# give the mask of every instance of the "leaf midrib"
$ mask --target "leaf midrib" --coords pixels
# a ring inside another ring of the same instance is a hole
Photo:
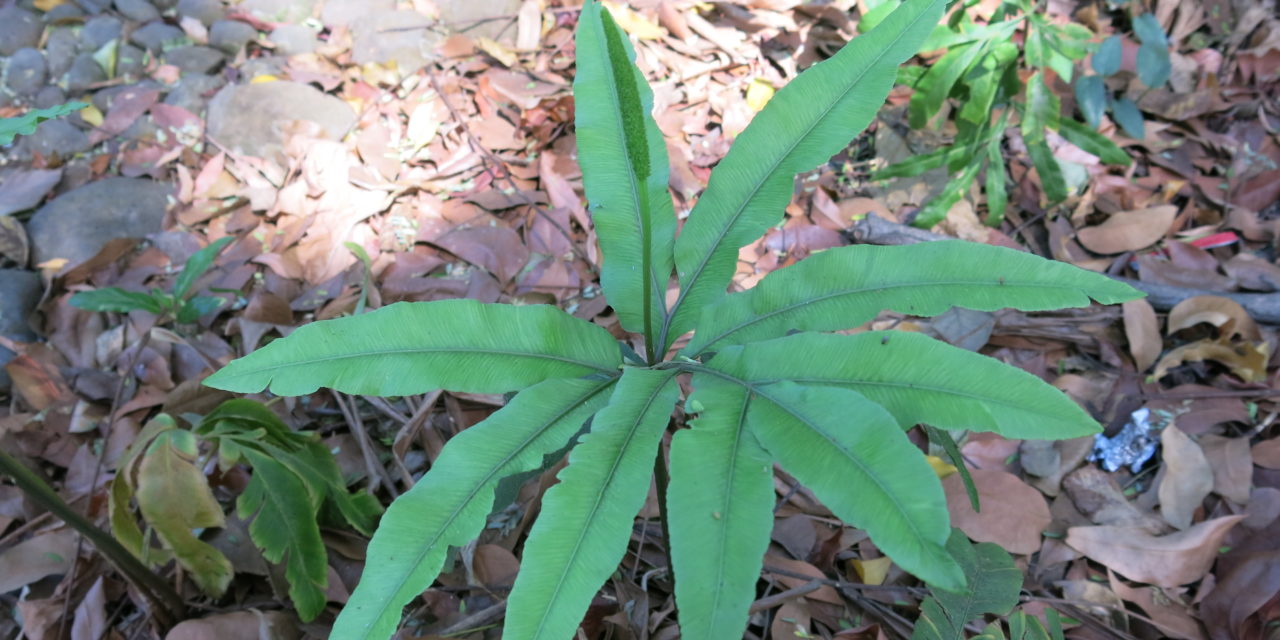
[[[478,355],[518,357],[548,360],[583,366],[594,370],[614,374],[615,370],[594,363],[559,355],[506,350],[469,347],[415,347],[417,348],[373,350],[300,360],[293,360],[283,363],[256,367],[246,372],[227,376],[241,378],[272,371],[309,365],[361,358],[410,354],[453,353],[472,353]]]
[[[614,378],[603,382],[580,397],[542,425],[497,464],[492,466],[482,480],[474,484],[473,488],[444,521],[444,525],[440,527],[437,532],[414,558],[412,565],[416,567],[421,564],[430,551],[434,549],[440,540],[456,520],[459,514],[512,460],[526,449],[537,439],[566,416],[588,401],[597,394],[618,381]],[[384,600],[374,620],[381,620],[392,605],[391,601]],[[409,573],[397,583],[393,593],[398,595],[413,574]]]
[[[619,466],[630,443],[634,438],[653,404],[670,382],[672,376],[668,375],[661,383],[656,386],[645,401],[643,409],[639,411],[621,446],[617,449],[618,453],[614,458],[602,489],[597,492],[586,520],[587,525],[581,529],[568,557],[572,559],[577,557],[590,526],[603,501],[608,488],[613,482]],[[566,570],[561,573],[548,601],[548,605],[543,609],[534,633],[531,637],[540,638],[543,633],[551,611],[555,609],[555,604],[570,572]],[[577,564],[571,561],[567,566],[572,567]]]
[[[842,452],[880,491],[891,503],[906,523],[916,540],[927,544],[929,540],[919,529],[916,522],[906,515],[908,512],[903,504],[893,492],[889,490],[879,477],[868,468],[864,462],[843,445],[835,440],[821,428],[804,416],[794,411],[758,388],[752,391],[772,403],[780,409],[799,420],[812,431],[822,437],[835,449]],[[868,527],[859,524],[863,529]]]
[[[1013,288],[1060,289],[1083,293],[1080,289],[1064,285],[1027,283],[1012,283],[1007,281],[997,286],[988,280],[950,280],[942,281],[894,283],[886,285],[868,286],[842,290],[801,300],[766,313],[754,316],[723,331],[707,342],[703,350],[715,345],[726,337],[745,328],[773,317],[807,305],[821,303],[833,298],[856,295],[869,292],[918,287],[979,286]],[[970,309],[963,304],[951,305]]]
[[[765,177],[756,183],[731,216],[727,224],[723,225],[710,250],[706,252],[689,280],[688,286],[682,286],[680,293],[664,319],[661,342],[665,350],[670,326],[688,293],[693,290],[702,273],[729,231],[746,210],[748,205],[800,143],[808,138],[814,130],[848,95],[906,34],[928,13],[923,10],[915,19],[886,45],[848,86],[844,89],[839,98],[835,100],[826,108],[806,127],[803,134],[795,137],[791,143],[765,173]]]
[[[911,382],[875,381],[860,379],[846,379],[799,377],[790,377],[786,378],[751,380],[749,384],[756,385],[767,385],[785,381],[789,381],[801,384],[805,383],[832,386],[846,387],[859,385],[868,386],[879,386],[927,391],[964,397],[983,403],[987,403],[1020,409],[1025,409],[1019,405],[997,399],[979,395],[970,392],[948,388]]]

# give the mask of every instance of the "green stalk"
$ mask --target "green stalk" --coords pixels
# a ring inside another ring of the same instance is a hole
[[[35,503],[66,523],[90,541],[130,582],[134,583],[156,608],[152,613],[164,628],[171,626],[185,617],[185,603],[179,594],[162,578],[152,571],[110,535],[79,514],[58,495],[44,480],[6,452],[0,449],[0,474],[12,477],[16,485]]]

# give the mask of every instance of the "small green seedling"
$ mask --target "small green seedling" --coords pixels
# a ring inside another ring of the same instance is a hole
[[[928,67],[904,67],[899,79],[915,88],[908,107],[909,126],[918,130],[937,122],[949,98],[956,98],[954,117],[956,132],[953,143],[929,153],[908,158],[874,174],[876,179],[912,176],[943,167],[951,178],[938,196],[924,205],[912,224],[926,228],[938,223],[967,192],[985,168],[986,223],[996,227],[1003,220],[1008,200],[1003,143],[1011,123],[1016,122],[1023,142],[1039,176],[1046,200],[1051,204],[1063,201],[1071,190],[1068,178],[1048,145],[1048,132],[1054,132],[1109,164],[1129,165],[1130,157],[1110,140],[1062,113],[1059,99],[1049,88],[1045,77],[1051,73],[1066,82],[1072,82],[1074,64],[1088,54],[1093,33],[1081,25],[1070,23],[1062,25],[1051,22],[1031,0],[1005,0],[995,10],[988,24],[975,24],[964,10],[977,0],[969,0],[954,11],[945,25],[938,25],[922,47],[927,51],[946,49],[946,53]],[[863,19],[874,23],[885,8],[895,6],[898,0],[887,0]],[[1023,66],[1033,71],[1024,84],[1019,73]],[[1023,34],[1022,46],[1017,45],[1014,35]],[[1099,81],[1087,76],[1080,81],[1090,84]]]
[[[1137,104],[1129,97],[1111,94],[1104,79],[1118,73],[1122,65],[1122,41],[1120,35],[1112,35],[1099,44],[1092,57],[1091,64],[1094,74],[1082,76],[1075,85],[1075,96],[1082,115],[1090,126],[1097,129],[1105,112],[1110,111],[1114,120],[1126,134],[1140,141],[1145,137],[1145,120]],[[1153,14],[1139,14],[1133,21],[1134,31],[1141,43],[1136,59],[1138,80],[1149,90],[1162,87],[1168,80],[1172,69],[1168,46],[1168,37]]]
[[[192,324],[205,314],[215,311],[224,303],[224,299],[214,296],[191,296],[194,285],[212,265],[214,259],[221,250],[233,241],[233,237],[224,237],[201,249],[191,256],[175,281],[172,293],[167,293],[155,287],[148,293],[128,291],[117,287],[109,287],[75,293],[70,300],[71,306],[92,311],[126,313],[137,310],[145,311],[161,316],[161,323],[173,320],[180,324]]]
[[[718,166],[679,235],[669,190],[666,148],[652,116],[652,94],[636,66],[630,40],[597,1],[584,4],[577,29],[576,132],[585,187],[603,256],[601,286],[638,348],[621,345],[604,329],[546,305],[515,306],[462,300],[394,304],[367,314],[312,323],[224,367],[204,383],[233,392],[305,395],[327,386],[351,394],[400,396],[440,389],[478,393],[518,392],[505,407],[450,440],[426,475],[390,506],[370,544],[364,574],[334,626],[333,639],[386,639],[396,630],[404,606],[432,585],[454,546],[468,545],[484,530],[500,480],[542,468],[546,457],[570,446],[567,465],[542,499],[507,606],[503,637],[509,640],[570,640],[592,600],[622,561],[656,469],[669,532],[678,615],[683,637],[700,640],[741,640],[755,598],[774,516],[773,464],[782,465],[845,521],[861,528],[899,566],[940,589],[965,590],[965,573],[945,547],[951,531],[941,482],[905,431],[922,422],[942,430],[977,429],[1017,438],[1068,439],[1098,432],[1098,424],[1061,392],[1032,375],[987,357],[908,332],[820,333],[858,327],[886,308],[923,317],[952,308],[1041,310],[1131,300],[1141,294],[1106,277],[1012,250],[955,241],[900,247],[851,246],[829,250],[771,274],[751,290],[726,295],[741,248],[781,221],[798,173],[827,161],[868,124],[892,87],[898,65],[915,54],[943,15],[944,0],[907,0],[872,29],[793,80],[755,118]],[[686,374],[694,391],[682,404],[690,423],[672,419]],[[691,331],[693,335],[676,354],[671,347]],[[679,293],[667,305],[673,279]],[[661,444],[670,435],[669,461]]]
[[[37,129],[39,124],[45,121],[65,116],[81,109],[89,105],[82,102],[71,102],[42,109],[34,109],[20,116],[8,118],[0,118],[0,145],[7,145],[12,143],[18,135],[32,135]]]
[[[204,461],[215,459],[224,472],[241,463],[253,467],[253,477],[237,501],[237,516],[252,520],[248,528],[250,537],[269,562],[284,563],[289,592],[302,620],[311,620],[323,610],[328,579],[328,562],[319,526],[348,524],[366,535],[371,534],[382,508],[375,498],[363,492],[349,493],[334,456],[314,434],[292,432],[274,413],[256,402],[240,399],[225,402],[207,416],[195,419],[194,430],[180,429],[173,418],[163,413],[150,421],[124,454],[110,489],[110,517],[113,536],[128,550],[152,567],[174,558],[204,592],[216,598],[224,593],[234,573],[232,564],[217,548],[199,539],[192,530],[225,526],[225,516],[204,475]],[[138,527],[135,506],[146,528]],[[150,543],[151,534],[162,544],[159,548]]]

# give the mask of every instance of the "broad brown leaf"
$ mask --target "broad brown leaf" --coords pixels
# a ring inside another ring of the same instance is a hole
[[[1241,515],[1218,518],[1202,522],[1186,530],[1159,537],[1154,536],[1140,529],[1108,526],[1074,527],[1068,530],[1066,541],[1068,545],[1130,580],[1170,588],[1201,580],[1209,570],[1218,554],[1218,548],[1223,539],[1235,524],[1245,518]]]
[[[967,497],[960,474],[952,474],[943,480],[952,524],[975,541],[996,543],[1010,553],[1032,554],[1041,548],[1041,535],[1053,520],[1046,499],[1037,491],[1012,474],[1002,471],[974,469],[971,474],[980,499],[981,512],[974,512]]]
[[[1151,246],[1165,236],[1178,212],[1178,208],[1173,205],[1159,205],[1142,209],[1120,212],[1112,215],[1103,223],[1096,226],[1079,229],[1076,235],[1077,240],[1086,248],[1096,253],[1113,254],[1139,250]]]

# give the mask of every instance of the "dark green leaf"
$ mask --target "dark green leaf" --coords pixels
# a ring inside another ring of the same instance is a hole
[[[854,390],[888,409],[905,429],[922,422],[944,429],[970,429],[996,432],[1010,438],[1062,439],[1098,433],[1098,424],[1067,396],[1038,377],[990,358],[912,332],[869,332],[852,335],[801,333],[766,341],[724,348],[706,366],[756,385],[788,380],[807,385],[841,386]]]
[[[1017,605],[1022,583],[1022,574],[1008,553],[993,543],[971,544],[961,531],[954,529],[946,544],[946,549],[961,567],[967,580],[967,588],[962,592],[952,592],[931,587],[932,595],[921,604],[921,615],[914,628],[911,640],[954,640],[965,637],[965,626],[968,622],[985,614],[1005,615]]]
[[[414,487],[391,504],[369,546],[366,571],[335,624],[331,637],[347,640],[388,639],[396,629],[403,607],[431,585],[443,566],[449,547],[466,545],[480,533],[493,506],[494,489],[500,479],[540,467],[544,455],[562,447],[579,429],[584,421],[605,404],[615,381],[552,379],[525,390],[489,418],[451,438],[427,474]]]
[[[668,190],[668,163],[665,142],[652,117],[653,95],[634,62],[635,54],[626,35],[597,1],[584,4],[576,35],[577,69],[574,85],[576,134],[585,187],[603,256],[601,283],[606,295],[627,330],[644,334],[653,350],[665,312],[665,295],[672,271],[676,220]]]
[[[510,595],[503,633],[504,640],[561,640],[573,637],[594,595],[617,567],[627,549],[636,515],[649,493],[655,454],[679,393],[673,371],[626,368],[608,405],[593,418],[591,430],[569,454],[569,464],[557,476],[559,482],[545,493],[540,514],[527,539],[520,570]]]
[[[1157,46],[1161,48],[1168,48],[1168,42],[1166,34],[1154,14],[1146,13],[1135,17],[1132,25],[1135,33],[1140,41],[1144,44]]]
[[[984,223],[995,228],[1000,225],[1004,218],[1006,211],[1008,199],[1006,185],[1006,174],[1001,143],[1004,137],[1003,133],[1008,115],[1007,111],[1002,117],[999,125],[989,140],[987,147],[987,163],[985,184],[987,201],[987,213]]]
[[[269,387],[277,395],[306,395],[323,386],[354,394],[391,396],[406,395],[442,388],[477,393],[499,393],[523,388],[549,378],[582,376],[594,373],[614,374],[622,360],[617,344],[606,330],[546,305],[519,306],[490,304],[463,299],[418,303],[399,303],[365,314],[309,324],[232,363],[203,381],[206,385],[234,392],[255,393]]]
[[[33,109],[20,116],[8,118],[0,118],[0,145],[7,145],[13,142],[17,135],[29,135],[35,133],[39,124],[47,120],[68,115],[89,105],[82,102],[71,102],[42,109]]]
[[[836,55],[812,67],[785,86],[752,121],[711,175],[708,187],[699,200],[676,241],[676,262],[681,288],[660,341],[663,349],[694,325],[704,306],[724,294],[737,263],[739,250],[781,219],[784,207],[791,199],[795,174],[824,162],[847,145],[848,140],[867,126],[891,89],[898,65],[918,51],[918,47],[943,14],[943,0],[908,0],[873,30],[848,42]]]
[[[225,302],[223,298],[208,296],[196,296],[182,303],[176,318],[179,323],[188,324],[196,322],[200,318],[207,314],[215,311],[222,307]]]
[[[209,269],[217,255],[224,247],[235,240],[229,236],[219,239],[194,253],[188,260],[175,282],[173,295],[180,299],[186,298],[195,282]]]
[[[688,429],[677,431],[672,440],[670,455],[670,484],[667,491],[672,560],[678,579],[675,586],[682,636],[707,640],[741,640],[747,623],[749,606],[753,602],[773,521],[773,477],[771,460],[745,425],[750,396],[744,386],[700,372],[693,377],[694,392],[685,405],[703,407]]]
[[[932,117],[936,115],[958,80],[968,71],[982,53],[988,49],[985,43],[955,46],[930,67],[929,71],[922,77],[910,101],[908,111],[910,127],[917,129],[924,128]]]
[[[1057,203],[1062,201],[1069,195],[1061,167],[1045,141],[1041,139],[1026,140],[1028,151],[1040,177],[1041,186],[1047,199],[1051,203]]]
[[[1141,295],[1124,283],[1060,262],[1046,260],[1029,253],[963,241],[942,241],[903,246],[855,245],[830,249],[769,274],[754,288],[727,296],[705,310],[699,330],[682,353],[693,356],[732,344],[741,344],[782,336],[792,331],[832,331],[856,327],[885,309],[916,316],[936,316],[955,306],[986,311],[1010,307],[1031,311],[1088,306],[1091,298],[1107,304],[1129,300]]]
[[[1137,56],[1137,68],[1140,81],[1146,86],[1152,88],[1159,88],[1163,86],[1171,74],[1171,64],[1168,51],[1164,46],[1153,44],[1143,44],[1139,49]]]
[[[957,161],[964,160],[975,152],[971,145],[952,145],[924,154],[912,156],[875,173],[872,178],[876,180],[888,179],[898,177],[919,175],[927,171],[941,167]]]
[[[1143,115],[1135,103],[1124,97],[1114,99],[1110,104],[1114,119],[1127,135],[1136,140],[1143,140],[1145,136],[1145,123]]]
[[[1132,162],[1128,153],[1118,146],[1109,138],[1071,119],[1063,119],[1060,124],[1060,133],[1065,139],[1079,147],[1083,150],[1099,157],[1104,163],[1128,166]]]
[[[1097,75],[1090,75],[1078,78],[1075,87],[1075,93],[1078,105],[1082,114],[1089,125],[1095,129],[1099,126],[1106,109],[1107,99],[1106,87],[1102,77]]]
[[[1099,74],[1103,76],[1110,76],[1119,71],[1122,61],[1122,38],[1117,35],[1112,35],[1103,41],[1099,46],[1092,59],[1092,67]]]
[[[70,304],[75,307],[92,311],[125,313],[137,310],[142,310],[157,314],[163,312],[163,307],[160,301],[150,294],[128,291],[115,287],[108,287],[89,291],[78,292],[71,297]]]
[[[962,173],[950,179],[944,187],[939,195],[925,205],[912,222],[913,226],[924,228],[929,228],[941,221],[955,204],[967,193],[982,166],[983,158],[978,156],[970,159],[969,164]]]
[[[842,520],[867,531],[874,543],[901,567],[931,584],[948,589],[963,589],[965,580],[961,570],[943,548],[950,530],[945,495],[935,473],[890,414],[855,391],[832,387],[807,387],[784,381],[775,384],[755,386],[746,424],[764,448]]]

